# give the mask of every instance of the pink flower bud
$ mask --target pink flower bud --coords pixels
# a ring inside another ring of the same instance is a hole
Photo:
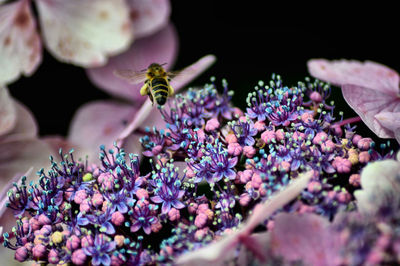
[[[169,212],[168,211],[168,216],[171,221],[178,221],[180,218],[180,214],[179,210],[175,209],[176,208],[171,208]]]
[[[205,226],[207,222],[207,217],[208,219],[207,215],[203,213],[200,213],[196,216],[194,224],[199,228],[201,228]]]
[[[123,225],[124,221],[125,221],[124,216],[121,212],[117,211],[112,214],[111,221],[114,225],[119,226]]]
[[[211,119],[206,122],[206,126],[205,127],[206,131],[213,131],[219,128],[220,124],[218,120],[219,119],[213,118]]]
[[[44,225],[40,230],[40,234],[44,235],[45,236],[49,236],[52,232],[52,226],[50,225]]]
[[[37,244],[39,245],[35,245],[32,249],[32,256],[36,259],[41,259],[46,256],[46,247],[42,244]]]
[[[246,206],[250,203],[251,199],[250,195],[248,193],[244,193],[240,195],[239,204],[242,206]]]
[[[89,212],[90,208],[90,206],[87,198],[86,200],[85,200],[81,203],[79,207],[80,211],[80,212],[84,213]]]
[[[261,139],[267,144],[268,144],[275,141],[276,139],[276,135],[275,131],[271,130],[268,130],[264,131],[261,135]]]
[[[39,214],[38,220],[41,225],[50,225],[51,223],[51,222],[50,218],[45,215],[46,214],[41,214],[40,216]]]
[[[247,122],[247,117],[245,116],[240,116],[239,119],[240,122]]]
[[[49,251],[48,258],[48,262],[52,263],[53,264],[57,264],[59,261],[58,251],[54,249],[52,249]]]
[[[358,157],[359,158],[359,162],[364,163],[368,163],[370,160],[370,155],[368,151],[364,151],[360,152],[360,153]]]
[[[235,156],[239,156],[242,153],[243,149],[239,143],[233,142],[235,143],[229,143],[228,146],[228,154]]]
[[[233,113],[236,117],[239,117],[243,115],[243,111],[237,107],[235,107]]]
[[[196,175],[195,174],[191,167],[190,168],[189,166],[185,168],[186,172],[186,177],[188,178],[192,178]]]
[[[87,198],[87,194],[85,190],[80,190],[76,192],[74,198],[74,202],[78,204],[81,204],[83,200],[85,200]]]
[[[267,227],[268,231],[273,230],[274,226],[274,223],[276,223],[272,220],[268,220],[267,225]]]
[[[312,193],[319,192],[322,188],[322,186],[320,182],[316,181],[311,181],[308,185],[307,187],[308,191]]]
[[[260,132],[265,129],[265,123],[262,121],[258,121],[254,124],[254,128],[259,132]]]
[[[93,194],[91,201],[94,206],[98,207],[102,205],[104,200],[102,195],[100,195],[102,194],[97,192]]]
[[[352,174],[349,178],[349,183],[352,185],[356,187],[359,187],[361,183],[360,182],[360,178],[361,178],[359,174]]]
[[[71,260],[74,264],[78,265],[82,265],[84,264],[86,260],[86,256],[85,252],[81,249],[77,249],[72,253]]]
[[[198,204],[193,202],[189,204],[188,209],[189,213],[192,214],[196,213],[198,206]]]
[[[234,135],[236,134],[230,133],[225,137],[225,141],[229,144],[230,143],[236,143],[238,141],[236,136]]]
[[[135,194],[137,197],[137,198],[141,200],[142,199],[147,199],[149,198],[148,191],[142,188],[141,188],[137,190]]]
[[[206,231],[202,229],[198,229],[195,233],[195,238],[197,241],[201,241],[207,233]]]
[[[299,140],[299,138],[300,138],[304,139],[305,135],[304,133],[300,132],[294,132],[292,138],[295,140]]]
[[[84,248],[91,246],[93,246],[94,242],[94,240],[92,236],[90,235],[86,235],[88,236],[84,236],[81,240],[81,246]]]
[[[328,134],[323,131],[319,132],[318,132],[313,139],[313,144],[321,144],[327,140],[328,140]]]
[[[119,266],[126,265],[125,261],[122,256],[122,254],[118,254],[118,256],[112,255],[111,258],[111,266]]]
[[[332,140],[328,140],[320,144],[321,146],[321,150],[324,152],[331,152],[335,149],[335,145],[333,141]]]
[[[349,173],[351,170],[352,165],[350,161],[347,159],[345,159],[339,156],[335,158],[332,164],[332,165],[336,170],[339,173]]]
[[[23,246],[19,248],[16,251],[14,256],[15,260],[19,261],[20,262],[24,262],[28,257],[28,250]]]
[[[316,103],[318,103],[322,102],[322,97],[320,93],[316,91],[314,91],[309,95],[311,96],[309,96],[312,101]]]
[[[301,116],[301,120],[306,123],[310,123],[314,121],[313,115],[311,113],[307,112],[303,113]]]
[[[157,222],[152,224],[151,227],[151,231],[155,233],[159,232],[162,228],[162,224],[158,221]]]
[[[76,249],[79,248],[81,240],[76,235],[72,235],[67,241],[66,243],[66,247],[71,251]]]
[[[289,172],[290,170],[291,163],[290,165],[290,163],[286,161],[282,161],[279,166],[279,170],[285,172]]]
[[[158,155],[162,150],[164,148],[160,145],[156,145],[156,146],[152,148],[152,153],[154,156]]]
[[[363,139],[361,138],[363,137],[357,134],[355,134],[352,139],[352,141],[354,145],[358,145],[359,140]]]
[[[357,146],[360,150],[366,150],[370,149],[371,145],[373,142],[374,141],[370,138],[363,138],[358,141]]]
[[[276,137],[278,141],[284,140],[285,138],[285,132],[281,129],[280,129],[276,131]]]
[[[351,195],[346,191],[342,191],[338,193],[337,198],[340,203],[345,203],[343,204],[349,203],[351,199]]]
[[[30,252],[31,252],[34,245],[31,243],[29,242],[25,244],[24,247]]]
[[[251,180],[253,173],[253,171],[251,170],[243,170],[245,171],[241,172],[240,179],[241,183],[246,183]]]
[[[262,184],[262,180],[261,176],[257,173],[254,173],[251,180],[251,184],[254,189],[258,189],[261,185]]]
[[[246,157],[251,158],[255,155],[256,151],[254,147],[250,146],[245,146],[243,149],[243,153]]]

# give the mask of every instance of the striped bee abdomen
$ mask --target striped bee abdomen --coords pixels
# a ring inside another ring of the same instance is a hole
[[[169,87],[166,79],[164,78],[154,78],[151,82],[151,92],[156,102],[160,105],[164,105],[167,99],[168,95],[168,91]]]

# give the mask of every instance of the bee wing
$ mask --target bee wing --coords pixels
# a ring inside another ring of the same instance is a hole
[[[120,70],[116,70],[113,72],[116,77],[126,80],[130,83],[132,84],[136,84],[143,83],[147,78],[146,73],[144,72],[139,72],[132,70],[126,69],[122,69]]]
[[[185,68],[180,70],[168,72],[168,77],[171,81],[173,78],[174,82],[175,82],[179,83],[186,79],[188,76],[192,76],[196,73],[196,69],[192,66],[189,66]]]

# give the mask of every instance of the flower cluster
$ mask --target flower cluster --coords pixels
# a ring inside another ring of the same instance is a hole
[[[394,156],[393,152],[383,155],[378,152],[372,139],[360,136],[342,119],[335,121],[333,102],[328,102],[330,87],[324,83],[308,79],[291,87],[285,86],[279,75],[273,75],[270,83],[259,82],[254,91],[248,94],[246,113],[232,106],[230,102],[233,95],[226,81],[222,81],[223,93],[219,94],[213,79],[201,89],[191,89],[169,101],[160,111],[166,124],[166,128],[147,130],[140,141],[144,150],[142,162],[149,163],[152,167],[143,174],[145,165],[139,163],[139,155],[127,154],[118,146],[108,151],[101,146],[99,166],[86,164],[75,160],[71,151],[68,157],[60,152],[61,162],[57,164],[51,157],[52,169],[46,174],[43,169],[38,172],[40,178],[38,184],[26,184],[25,180],[10,191],[8,207],[12,209],[17,219],[17,226],[13,228],[12,234],[4,234],[4,245],[15,250],[15,259],[19,261],[34,260],[39,262],[56,263],[71,262],[75,264],[112,265],[164,263],[171,263],[180,255],[200,248],[236,231],[246,218],[251,217],[256,205],[269,199],[295,179],[307,172],[312,176],[307,186],[297,197],[284,207],[284,211],[292,213],[307,213],[331,220],[335,218],[338,212],[355,208],[353,191],[361,186],[360,172],[370,162]],[[275,215],[264,221],[260,230],[273,230]],[[256,254],[256,250],[243,236],[240,240]]]

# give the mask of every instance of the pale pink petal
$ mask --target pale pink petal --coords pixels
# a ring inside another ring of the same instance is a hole
[[[395,134],[391,130],[383,126],[375,116],[376,115],[383,112],[388,112],[393,113],[400,112],[400,98],[391,94],[382,93],[381,91],[373,90],[368,88],[362,87],[355,85],[342,85],[342,91],[343,95],[346,101],[361,118],[366,125],[378,136],[382,138],[393,138]]]
[[[381,125],[387,129],[392,131],[394,132],[400,128],[400,112],[387,112],[383,111],[375,115],[375,117]],[[399,100],[399,106],[400,104],[400,98]]]
[[[129,50],[117,56],[111,58],[106,66],[98,68],[94,68],[87,70],[88,75],[92,82],[100,88],[115,96],[125,98],[131,101],[137,101],[139,104],[144,102],[145,98],[139,94],[140,88],[143,84],[131,84],[126,81],[114,75],[114,70],[121,70],[130,69],[136,71],[140,71],[146,69],[152,63],[167,63],[166,69],[170,69],[174,62],[177,54],[178,43],[178,39],[176,31],[172,24],[170,24],[162,30],[151,36],[135,41],[132,45]]]
[[[354,192],[355,197],[357,200],[357,206],[360,213],[369,216],[374,216],[378,214],[380,207],[385,207],[388,203],[395,209],[400,208],[399,204],[400,200],[400,184],[397,177],[400,172],[400,162],[395,160],[391,160],[386,160],[374,162],[367,165],[361,172],[361,184],[362,190],[358,190]],[[390,198],[390,202],[386,201]]]
[[[35,71],[41,60],[41,42],[36,28],[36,24],[29,6],[29,1],[21,0],[10,4],[4,4],[0,6],[0,80],[0,85],[3,84],[10,83],[16,80],[22,75],[29,76]]]
[[[13,129],[16,123],[17,115],[16,108],[13,101],[10,96],[8,90],[4,87],[0,87],[0,137],[9,132]]]
[[[308,62],[308,69],[311,75],[321,80],[326,81],[338,86],[349,84],[356,85],[369,88],[383,92],[390,93],[396,95],[399,93],[399,76],[397,72],[381,64],[369,61],[363,62],[352,60],[343,60],[331,61],[323,59],[314,59],[309,61]]]
[[[9,140],[14,139],[12,140],[23,139],[28,139],[36,137],[38,133],[38,127],[35,119],[33,115],[29,109],[27,107],[15,100],[14,99],[14,103],[16,110],[17,116],[17,120],[15,125],[11,132],[9,132],[5,139]]]
[[[340,243],[338,237],[330,227],[330,223],[324,217],[314,214],[304,214],[300,215],[296,214],[280,213],[275,219],[275,225],[271,233],[271,247],[276,255],[283,256],[285,260],[292,261],[300,260],[306,265],[321,265],[332,266],[340,264]]]
[[[25,139],[27,140],[5,141],[0,142],[0,187],[2,187],[12,178],[17,175],[23,175],[33,166],[33,172],[27,176],[29,181],[36,178],[36,170],[50,166],[49,157],[51,150],[49,146],[43,141],[36,139]]]
[[[171,11],[170,0],[128,0],[128,4],[130,8],[130,16],[132,21],[135,34],[135,38],[138,39],[152,34],[164,27],[168,22]]]
[[[111,101],[96,101],[84,105],[75,114],[71,123],[67,140],[73,145],[78,145],[74,150],[78,153],[81,151],[85,153],[89,152],[93,155],[89,159],[90,162],[98,162],[99,145],[104,145],[108,148],[112,148],[113,144],[124,129],[126,125],[137,113],[135,108],[128,104]]]
[[[202,248],[184,254],[176,259],[176,263],[179,265],[205,265],[209,264],[218,265],[223,265],[224,260],[232,260],[235,256],[235,249],[244,237],[249,237],[256,226],[264,221],[277,210],[285,205],[298,196],[301,191],[306,187],[312,175],[311,171],[306,173],[302,174],[284,189],[271,196],[271,199],[259,205],[253,212],[245,224],[237,231],[221,239]]]
[[[46,46],[55,57],[61,61],[66,62],[85,67],[91,67],[104,65],[107,61],[107,57],[121,52],[128,48],[133,38],[133,33],[130,22],[128,6],[124,0],[71,0],[67,1],[63,0],[41,0],[36,1],[40,17],[40,21],[45,40]]]
[[[176,92],[182,88],[188,83],[207,69],[214,63],[216,59],[214,55],[208,55],[203,57],[196,62],[182,70],[182,73],[177,77],[171,81],[171,86],[173,86]],[[131,121],[118,138],[119,140],[123,142],[123,140],[138,128],[141,127],[143,122],[146,121],[150,113],[153,112],[149,121],[153,122],[160,121],[164,126],[164,122],[161,122],[159,112],[156,107],[153,107],[150,100],[148,98],[143,104],[139,110],[138,113]],[[154,124],[158,127],[160,127],[160,124]]]

